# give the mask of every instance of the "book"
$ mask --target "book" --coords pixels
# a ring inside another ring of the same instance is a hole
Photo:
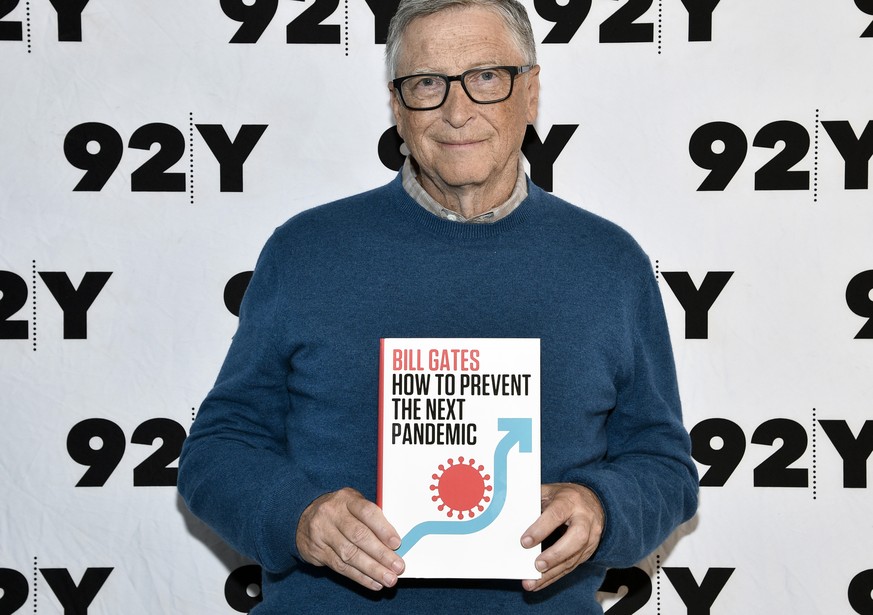
[[[540,339],[513,338],[388,338],[381,340],[379,402],[379,446],[377,503],[403,540],[397,552],[407,564],[402,577],[447,578],[537,579],[542,577],[533,564],[541,548],[524,549],[520,543],[521,535],[540,515]]]

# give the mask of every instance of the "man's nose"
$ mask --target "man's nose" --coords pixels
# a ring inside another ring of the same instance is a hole
[[[477,104],[469,97],[463,88],[461,82],[450,82],[447,98],[443,106],[443,111],[445,119],[454,127],[458,128],[462,126],[474,115]]]

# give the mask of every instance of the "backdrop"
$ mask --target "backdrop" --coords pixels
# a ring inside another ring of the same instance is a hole
[[[388,102],[382,44],[394,0],[296,0],[0,0],[0,613],[189,614],[247,612],[259,598],[259,572],[186,512],[174,489],[178,453],[201,400],[211,386],[236,326],[236,309],[258,252],[272,229],[300,210],[388,182],[401,161]],[[540,186],[628,228],[652,257],[671,326],[687,423],[702,476],[701,511],[652,556],[631,569],[611,571],[601,596],[610,614],[873,614],[873,521],[868,472],[873,444],[873,203],[869,178],[873,141],[873,0],[529,0],[527,4],[539,46],[542,85],[540,115],[524,146],[529,173]]]

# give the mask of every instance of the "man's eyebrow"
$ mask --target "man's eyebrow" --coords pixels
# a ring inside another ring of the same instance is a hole
[[[436,69],[425,67],[414,69],[407,73],[405,73],[410,75],[417,74],[443,74],[443,71]]]
[[[499,66],[511,65],[494,60],[492,61],[488,61],[475,63],[461,70],[458,74],[460,74],[469,70]],[[448,71],[426,67],[421,67],[423,68],[414,69],[409,72],[405,73],[406,75],[425,74],[443,74],[448,75],[452,74],[452,71]]]

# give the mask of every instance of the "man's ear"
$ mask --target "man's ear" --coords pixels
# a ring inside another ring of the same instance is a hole
[[[540,66],[536,65],[527,73],[527,79],[526,90],[528,103],[526,117],[528,124],[533,124],[537,118],[538,112],[538,107],[539,91],[540,85],[539,80]]]

